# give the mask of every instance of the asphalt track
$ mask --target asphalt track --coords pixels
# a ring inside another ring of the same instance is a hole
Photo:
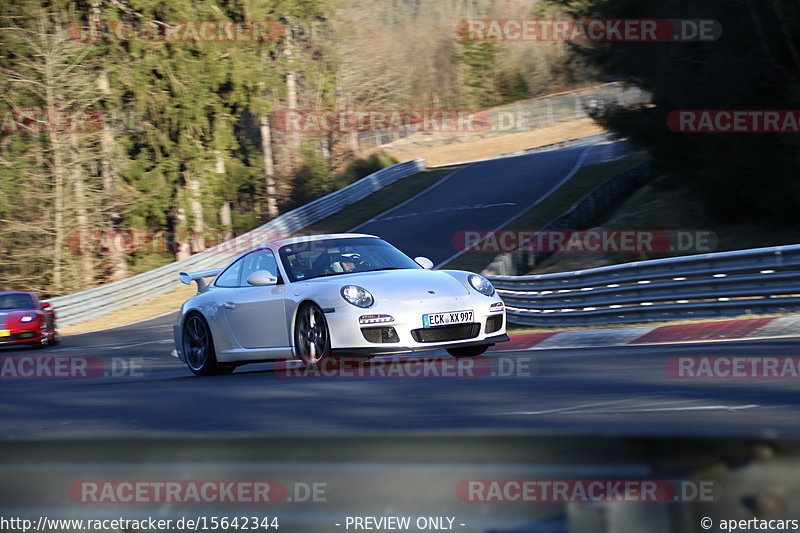
[[[174,314],[106,331],[65,337],[60,346],[43,349],[0,349],[0,435],[7,438],[109,437],[208,434],[227,436],[260,435],[327,435],[445,433],[449,434],[515,432],[527,434],[580,434],[674,436],[799,436],[799,379],[685,379],[672,377],[668,371],[670,358],[681,355],[797,356],[796,339],[723,342],[670,345],[490,352],[477,362],[478,372],[456,370],[456,377],[436,377],[436,373],[453,372],[452,360],[443,350],[397,358],[405,362],[391,366],[384,357],[367,364],[368,373],[314,377],[282,373],[265,364],[241,367],[233,375],[196,378],[174,357],[171,330]],[[411,255],[427,255],[438,263],[453,254],[452,234],[463,229],[494,229],[529,208],[573,172],[594,148],[576,148],[477,163],[459,170],[420,195],[356,229],[386,238]],[[23,378],[12,375],[24,357],[49,358],[63,356],[98,363],[99,373],[85,378]],[[382,377],[387,368],[401,369],[400,375]],[[415,378],[422,369],[429,376]]]
[[[264,364],[241,367],[233,375],[196,378],[171,354],[170,316],[102,332],[66,337],[60,346],[46,349],[0,349],[0,363],[13,356],[75,356],[101,359],[107,375],[115,369],[123,374],[73,379],[0,377],[0,433],[6,438],[114,437],[204,433],[223,435],[321,435],[447,433],[492,434],[498,432],[564,434],[799,437],[800,380],[796,379],[683,379],[670,376],[667,367],[671,357],[682,355],[796,356],[798,341],[793,339],[598,348],[489,352],[479,364],[491,366],[491,372],[460,373],[455,377],[410,377],[409,372],[392,378],[375,375],[319,377],[287,376]],[[452,361],[445,352],[428,352],[407,368]],[[384,358],[366,364],[385,364]]]
[[[377,235],[391,243],[412,257],[428,256],[438,267],[460,251],[458,242],[454,243],[454,236],[464,230],[493,230],[501,227],[529,209],[575,172],[594,147],[578,147],[479,162],[463,167],[409,200],[354,228],[353,231]]]

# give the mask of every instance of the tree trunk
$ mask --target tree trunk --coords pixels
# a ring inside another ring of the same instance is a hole
[[[189,178],[187,175],[186,182],[189,195],[189,202],[192,218],[192,228],[191,245],[192,253],[197,253],[205,249],[204,234],[205,229],[204,224],[203,208],[201,200],[201,193],[199,180],[195,178]]]
[[[58,145],[57,133],[52,132],[49,134],[53,155],[54,201],[54,211],[53,209],[54,223],[53,262],[53,293],[60,294],[63,288],[63,278],[62,273],[63,259],[64,227],[64,190],[63,161],[60,148]]]
[[[233,238],[233,230],[231,214],[231,205],[229,201],[225,201],[220,208],[220,222],[224,229],[223,241],[227,241]]]
[[[100,138],[100,172],[104,195],[103,224],[109,235],[113,236],[117,235],[119,229],[118,224],[121,217],[114,204],[117,176],[114,160],[118,150],[113,134],[112,127],[109,123],[104,122]],[[111,272],[110,276],[112,281],[123,279],[128,276],[128,268],[125,251],[112,247],[108,253],[111,265]],[[102,67],[98,79],[98,88],[103,95],[110,96],[110,88],[106,70]]]
[[[269,119],[266,115],[261,117],[260,128],[266,190],[268,216],[271,220],[279,215],[276,197],[276,184],[274,176],[274,162],[271,139],[271,128]]]
[[[111,124],[104,120],[103,128],[100,139],[100,174],[104,192],[103,213],[103,224],[113,243],[118,241],[116,237],[119,229],[118,224],[121,217],[114,205],[117,174],[114,162],[118,149],[114,138]],[[124,251],[112,246],[108,253],[111,265],[110,279],[115,282],[128,276],[128,267]],[[97,81],[98,90],[106,100],[110,100],[111,90],[105,65],[102,63]],[[92,22],[99,24],[101,20],[100,2],[92,5],[90,17]]]
[[[54,184],[54,207],[53,211],[54,237],[52,252],[53,259],[52,280],[54,294],[60,294],[64,286],[63,274],[64,252],[64,159],[59,136],[52,128],[48,128],[48,138],[52,152],[52,173]],[[55,79],[51,62],[52,58],[46,55],[44,62],[45,102],[48,110],[58,110],[55,92]]]
[[[184,238],[188,233],[188,224],[186,212],[182,206],[177,209],[174,243],[177,247],[175,254],[175,259],[177,261],[187,258],[191,255],[191,250],[189,244]]]
[[[220,242],[229,240],[233,237],[230,201],[224,200],[221,206],[219,215],[220,219],[220,223],[224,229],[224,234]],[[225,161],[220,151],[216,151],[216,165],[215,170],[218,175],[225,175]]]
[[[292,33],[293,29],[291,23],[289,23],[286,35],[286,45],[284,50],[284,54],[287,59],[288,68],[288,72],[286,76],[287,96],[287,105],[289,110],[296,110],[298,105],[296,73],[294,62],[294,46],[292,38]],[[289,139],[288,145],[289,153],[290,170],[294,170],[300,150],[300,132],[292,131],[288,133]]]
[[[82,290],[94,285],[95,276],[92,252],[90,245],[91,240],[87,200],[82,166],[79,161],[80,153],[80,147],[76,132],[70,132],[71,160],[71,176],[76,223],[74,228],[77,232],[80,243],[78,265],[78,287]]]

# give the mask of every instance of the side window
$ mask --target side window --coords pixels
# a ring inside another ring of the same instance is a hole
[[[278,278],[279,276],[276,260],[271,250],[264,250],[251,253],[244,258],[240,281],[240,286],[248,286],[247,281],[248,276],[254,272],[261,270],[267,270]]]
[[[219,287],[235,287],[239,286],[239,279],[242,268],[243,260],[239,260],[228,268],[218,276],[215,281],[215,285]]]

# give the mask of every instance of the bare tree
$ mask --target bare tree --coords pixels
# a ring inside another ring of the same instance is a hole
[[[52,205],[52,240],[50,247],[52,291],[58,294],[65,289],[65,266],[68,261],[67,232],[75,219],[88,228],[83,172],[78,155],[80,151],[76,128],[86,131],[92,128],[92,124],[80,124],[77,118],[96,103],[96,92],[91,82],[90,68],[87,59],[88,50],[70,40],[65,28],[54,15],[42,14],[29,28],[13,24],[3,30],[13,35],[30,51],[28,61],[19,64],[13,69],[0,70],[11,85],[19,88],[18,95],[38,102],[41,108],[35,130],[44,132],[42,152],[37,158],[43,165],[42,171],[46,177]],[[92,256],[87,254],[82,263],[86,270],[86,275],[80,277],[79,287],[91,282],[93,274]],[[10,104],[14,109],[21,106],[13,100]]]

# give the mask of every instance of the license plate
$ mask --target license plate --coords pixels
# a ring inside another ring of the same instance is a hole
[[[465,311],[460,311],[440,313],[426,314],[423,315],[423,327],[428,328],[447,325],[470,323],[473,322],[473,310],[467,310]]]
[[[6,337],[10,336],[10,331],[8,330],[0,330],[0,337]]]

